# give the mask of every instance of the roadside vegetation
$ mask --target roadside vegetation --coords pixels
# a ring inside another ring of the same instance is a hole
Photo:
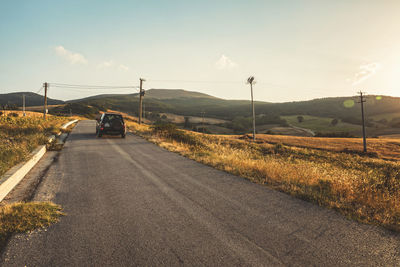
[[[283,145],[291,147],[307,148],[321,150],[336,152],[343,152],[349,154],[357,154],[362,155],[363,146],[362,139],[358,138],[337,138],[315,137],[304,137],[280,135],[276,135],[259,134],[258,133],[256,143],[266,143],[274,145],[280,143]],[[397,139],[393,138],[367,138],[368,152],[367,156],[383,159],[396,161],[400,161],[400,138]],[[236,139],[252,139],[251,135],[232,135],[231,138]]]
[[[0,206],[0,247],[2,247],[9,236],[15,233],[29,232],[39,228],[43,228],[59,221],[60,216],[64,215],[60,206],[49,202],[29,202],[27,203],[18,203]]]
[[[38,146],[46,144],[50,135],[58,133],[62,124],[67,122],[72,118],[62,117],[48,116],[46,121],[43,120],[41,116],[35,116],[35,115],[24,117],[18,117],[18,112],[13,112],[4,116],[0,116],[0,176],[12,167],[21,162],[29,158],[30,153]]]
[[[390,161],[379,158],[379,153],[372,155],[366,155],[349,153],[334,149],[320,149],[316,146],[301,146],[289,143],[275,142],[266,142],[254,143],[248,140],[216,135],[208,135],[177,129],[173,124],[162,124],[151,126],[128,122],[130,129],[135,133],[167,149],[181,154],[189,158],[227,172],[244,177],[256,183],[263,184],[296,197],[336,210],[348,217],[362,222],[380,225],[400,232],[400,161]]]

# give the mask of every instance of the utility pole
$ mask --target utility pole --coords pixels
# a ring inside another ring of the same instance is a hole
[[[254,76],[250,76],[247,81],[248,84],[250,84],[251,92],[251,97],[252,109],[253,125],[253,140],[254,142],[256,137],[255,120],[255,112],[253,96],[253,84],[255,84]]]
[[[143,97],[145,93],[143,89],[143,82],[146,80],[141,78],[140,79],[140,85],[139,102],[139,119],[138,123],[141,124],[142,120],[142,111],[143,113],[142,107]]]
[[[204,118],[205,112],[203,111],[201,112],[202,116],[202,131],[204,134],[204,129],[205,131],[204,127],[205,128],[204,122]]]
[[[47,96],[48,84],[46,81],[44,84],[45,93],[44,96],[44,119],[46,119],[47,107]]]
[[[364,103],[366,102],[365,97],[361,91],[359,92],[360,96],[360,100],[361,101],[357,102],[361,104],[362,124],[363,142],[363,152],[366,153],[367,151],[366,134],[365,124],[364,109]]]
[[[23,116],[25,117],[26,116],[25,107],[25,94],[23,94]]]

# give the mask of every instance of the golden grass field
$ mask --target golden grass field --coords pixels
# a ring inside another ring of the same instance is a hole
[[[49,136],[58,133],[62,125],[72,119],[71,118],[63,117],[59,117],[48,115],[47,120],[43,120],[42,114],[34,112],[27,112],[27,117],[21,117],[23,112],[17,111],[13,111],[5,114],[15,113],[20,115],[19,117],[7,116],[0,116],[0,176],[15,165],[29,158],[31,152],[40,145],[46,144]]]
[[[128,122],[131,131],[171,151],[179,153],[189,158],[216,168],[248,179],[305,200],[334,209],[346,216],[362,222],[380,225],[400,232],[400,162],[362,155],[341,152],[344,148],[355,149],[360,148],[359,139],[341,140],[343,139],[320,138],[308,140],[294,137],[272,136],[261,136],[266,140],[254,143],[247,139],[243,140],[236,137],[208,135],[176,129],[172,126],[159,126],[153,127],[132,122]],[[386,151],[393,147],[391,142],[377,139],[370,148],[376,148],[378,152],[392,158],[396,157],[396,152]]]
[[[30,202],[26,203],[17,203],[0,206],[0,248],[3,246],[5,241],[11,234],[31,231],[38,228],[46,227],[54,223],[58,222],[60,216],[64,215],[60,206],[49,202]]]
[[[277,135],[257,134],[257,143],[264,143],[275,144],[280,143],[289,146],[308,148],[319,149],[330,151],[343,152],[363,152],[363,142],[362,138],[333,138],[311,137],[303,137],[291,136]],[[395,136],[392,138],[367,138],[367,147],[368,151],[376,154],[378,158],[393,160],[400,160],[400,138],[396,139]],[[237,139],[243,138],[245,136],[236,136],[238,135],[230,137]],[[251,138],[251,136],[247,134],[246,138]]]

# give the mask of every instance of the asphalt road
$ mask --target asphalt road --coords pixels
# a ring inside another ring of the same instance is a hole
[[[242,265],[270,266],[289,265],[350,266],[392,266],[400,264],[400,235],[373,226],[363,225],[346,219],[334,212],[252,183],[242,178],[231,175],[200,164],[160,148],[136,136],[128,135],[126,139],[114,138],[95,138],[94,121],[82,121],[76,126],[58,159],[49,170],[35,199],[50,199],[63,206],[67,215],[58,223],[47,229],[28,234],[17,235],[11,239],[1,258],[1,266],[120,266],[144,265],[148,266],[171,265],[208,266],[223,265],[227,266]]]

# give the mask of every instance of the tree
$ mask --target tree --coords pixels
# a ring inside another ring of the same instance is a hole
[[[339,122],[338,119],[334,118],[336,119],[332,119],[331,124],[332,126],[336,126],[338,123]]]
[[[184,128],[190,128],[191,126],[190,122],[190,118],[187,116],[185,116],[184,119]]]
[[[304,117],[302,116],[297,116],[297,119],[299,123],[302,123],[304,121]]]

